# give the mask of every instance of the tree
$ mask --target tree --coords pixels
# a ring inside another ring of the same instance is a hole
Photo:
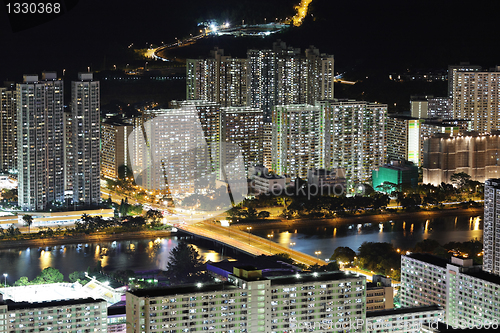
[[[424,253],[432,253],[440,246],[439,242],[436,241],[431,239],[426,239],[416,244],[414,249],[413,252]]]
[[[70,273],[68,277],[70,282],[74,283],[79,281],[84,278],[84,273],[79,271],[74,271],[76,272]]]
[[[24,214],[22,218],[26,226],[28,226],[29,230],[29,234],[30,232],[30,228],[33,222],[33,217],[30,215],[26,214],[25,216]]]
[[[451,175],[450,180],[458,189],[462,190],[468,185],[471,180],[471,176],[464,172],[458,172],[460,173],[455,173]]]
[[[161,220],[163,217],[162,213],[160,211],[152,209],[151,209],[147,211],[145,215],[145,219],[150,223],[152,227],[157,227],[161,225]]]
[[[171,282],[177,283],[190,282],[196,282],[196,279],[200,272],[203,265],[203,262],[199,253],[193,246],[182,241],[174,248],[170,252],[169,261],[166,268],[166,275],[170,278]]]
[[[337,247],[334,251],[334,252],[330,259],[339,262],[349,263],[355,260],[353,259],[356,255],[355,251],[348,247]]]
[[[50,267],[47,267],[37,276],[33,282],[37,284],[59,283],[64,281],[64,277],[62,273],[58,270],[54,268]]]
[[[14,284],[14,286],[26,286],[30,284],[28,277],[24,276],[20,277]]]

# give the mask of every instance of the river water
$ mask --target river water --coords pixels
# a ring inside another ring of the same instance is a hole
[[[348,246],[356,251],[363,242],[388,242],[393,244],[395,248],[409,249],[423,239],[434,239],[443,244],[453,241],[463,242],[476,238],[482,240],[482,216],[449,216],[449,217],[429,219],[415,219],[410,222],[403,219],[371,224],[350,224],[337,227],[303,227],[296,229],[286,227],[280,228],[253,227],[252,233],[262,236],[273,235],[272,240],[285,246],[290,246],[294,249],[314,256],[319,251],[318,257],[322,259],[329,258],[337,246]],[[100,260],[104,271],[110,271],[131,269],[137,271],[164,269],[169,261],[169,253],[179,242],[181,235],[159,239],[92,243],[84,244],[71,244],[63,246],[21,248],[0,250],[0,279],[3,273],[8,274],[8,282],[12,283],[22,276],[27,276],[30,280],[37,276],[43,268],[52,267],[59,269],[66,276],[75,271],[86,271],[88,267],[95,267]],[[205,260],[218,261],[227,257],[221,253],[221,249],[192,239],[188,239],[199,251]]]

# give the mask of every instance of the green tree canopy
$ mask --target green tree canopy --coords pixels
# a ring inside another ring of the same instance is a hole
[[[342,262],[346,263],[354,261],[353,260],[356,255],[355,251],[348,247],[337,247],[334,251],[334,252],[330,259],[338,262]]]
[[[196,282],[204,263],[198,251],[191,245],[181,241],[175,248],[170,251],[169,261],[166,268],[166,276],[170,279],[171,283],[183,283]]]
[[[37,284],[59,283],[64,281],[64,276],[60,271],[56,269],[51,267],[47,267],[37,276],[33,282]]]

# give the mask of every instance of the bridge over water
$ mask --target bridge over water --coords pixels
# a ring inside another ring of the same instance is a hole
[[[212,240],[226,246],[253,256],[266,255],[272,255],[280,253],[284,253],[289,254],[292,259],[299,263],[307,265],[312,265],[316,264],[323,265],[327,264],[324,260],[290,249],[272,241],[235,228],[221,226],[212,222],[205,221],[194,224],[186,225],[181,225],[177,228],[183,232],[194,236],[200,238],[208,240]]]

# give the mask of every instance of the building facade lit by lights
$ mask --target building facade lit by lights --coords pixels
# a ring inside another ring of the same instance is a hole
[[[0,333],[15,332],[38,332],[47,331],[76,333],[81,332],[107,332],[107,302],[104,300],[96,300],[92,298],[65,300],[41,302],[16,302],[9,300],[2,301],[0,297]]]
[[[209,102],[215,102],[225,107],[232,106],[242,106],[247,105],[247,60],[232,58],[228,56],[224,56],[224,50],[217,48],[211,51],[211,57],[206,59],[188,59],[186,63],[186,95],[187,100],[205,100]]]
[[[94,81],[92,73],[78,73],[78,81],[72,81],[71,122],[71,129],[72,139],[71,143],[72,151],[72,171],[73,175],[72,180],[73,202],[79,205],[88,206],[97,205],[101,202],[100,183],[100,139],[100,85],[99,81]]]
[[[270,116],[275,105],[301,104],[313,104],[320,100],[333,99],[334,95],[333,83],[334,77],[334,59],[332,55],[320,54],[319,50],[311,46],[305,53],[305,57],[298,48],[287,47],[284,42],[278,41],[273,44],[273,49],[261,50],[252,49],[247,51],[248,67],[248,105],[262,109],[266,113],[266,118]]]
[[[0,88],[0,170],[7,172],[13,172],[17,171],[17,118],[16,95],[15,85],[12,83]]]
[[[487,133],[493,131],[500,130],[500,115],[498,111],[500,108],[500,66],[491,71],[465,71],[459,70],[455,72],[452,84],[452,94],[454,119],[469,119],[472,121],[471,130],[481,133]]]
[[[128,137],[131,133],[133,128],[132,124],[111,122],[103,122],[101,125],[101,176],[108,179],[117,180],[118,178],[118,169],[122,166],[130,167],[130,163],[128,153]]]
[[[38,75],[25,75],[23,83],[17,84],[16,90],[17,100],[17,113],[18,125],[17,129],[18,161],[18,197],[20,209],[29,211],[46,209],[50,203],[62,202],[64,198],[64,156],[65,152],[64,141],[63,114],[63,81],[57,78],[56,72],[44,72],[40,81]]]
[[[483,247],[484,251],[483,264],[483,270],[490,273],[495,274],[500,276],[500,245],[498,241],[498,236],[500,232],[500,207],[497,202],[500,198],[500,179],[496,179],[489,179],[485,181],[484,196],[484,202],[485,204],[484,208]]]
[[[425,140],[423,152],[423,183],[438,186],[442,182],[451,183],[450,177],[455,173],[464,172],[471,176],[471,179],[483,183],[488,179],[499,177],[500,171],[500,136],[496,133],[489,135],[483,135],[473,132],[464,132],[463,135],[454,136],[452,137],[448,134],[437,134]]]
[[[406,307],[416,307],[428,305],[441,305],[445,310],[445,323],[457,327],[464,327],[497,324],[500,317],[500,302],[498,298],[498,291],[500,287],[500,276],[483,271],[480,265],[473,265],[472,259],[463,259],[452,256],[451,261],[426,254],[415,253],[401,256],[401,306]]]
[[[353,181],[367,181],[371,176],[372,170],[385,163],[386,153],[385,119],[388,105],[353,101],[320,101],[314,105],[295,105],[275,106],[272,121],[273,130],[272,153],[272,170],[281,175],[288,175],[293,179],[297,177],[306,178],[308,169],[327,169],[344,168],[346,178]]]
[[[305,324],[319,325],[330,332],[343,332],[342,324],[352,322],[360,325],[356,331],[363,332],[366,315],[365,305],[366,289],[365,278],[339,272],[306,274],[265,278],[257,271],[247,270],[250,268],[234,268],[235,273],[227,278],[234,284],[202,284],[153,290],[139,290],[127,292],[126,310],[128,323],[127,332],[181,332],[185,331],[232,332],[305,332],[310,330]]]
[[[324,135],[322,141],[324,155],[322,168],[330,169],[339,167],[344,168],[346,178],[352,181],[367,181],[371,176],[371,172],[378,166],[385,164],[387,152],[385,127],[387,114],[387,105],[361,101],[345,100],[334,100],[332,101],[322,101],[317,103],[323,111],[325,124]]]
[[[186,66],[186,100],[203,100],[219,103],[222,107],[237,106],[248,106],[262,109],[265,114],[265,119],[269,120],[274,105],[301,104],[306,103],[313,104],[320,99],[333,99],[334,59],[332,55],[320,54],[318,49],[311,47],[302,55],[300,49],[288,48],[284,42],[274,42],[272,49],[256,50],[248,50],[246,58],[238,59],[225,56],[223,50],[216,48],[208,59],[188,59]]]

